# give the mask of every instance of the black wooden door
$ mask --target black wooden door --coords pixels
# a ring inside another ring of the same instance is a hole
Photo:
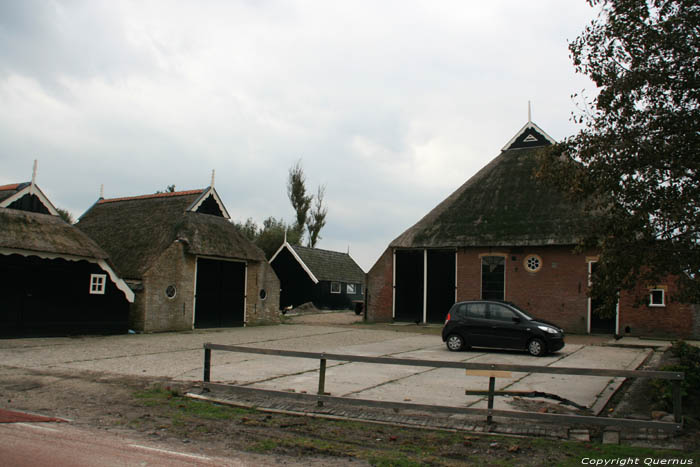
[[[396,261],[395,266],[396,273],[395,284],[395,320],[402,321],[423,322],[423,303],[424,275],[423,258],[424,252],[421,250],[397,250],[395,258]]]
[[[195,312],[195,328],[243,326],[244,322],[245,288],[245,263],[198,258],[197,263],[197,278]]]
[[[433,323],[443,323],[450,308],[455,302],[455,250],[429,250],[427,256],[428,263],[427,274],[427,321]]]

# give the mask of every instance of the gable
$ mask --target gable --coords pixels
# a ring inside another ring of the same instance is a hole
[[[504,151],[515,149],[521,149],[539,147],[543,147],[555,144],[555,140],[553,139],[533,122],[528,121],[502,149]]]
[[[0,187],[0,208],[5,208],[51,215],[58,215],[57,210],[39,188],[34,183],[24,183],[20,184],[8,185]]]
[[[201,195],[187,210],[191,212],[212,215],[225,218],[230,220],[230,216],[214,188],[212,187],[204,191]]]

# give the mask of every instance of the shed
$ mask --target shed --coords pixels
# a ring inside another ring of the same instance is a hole
[[[216,327],[242,326],[248,323],[279,322],[279,281],[265,260],[264,253],[236,230],[224,205],[213,186],[203,189],[99,200],[81,217],[77,225],[108,252],[120,274],[135,288],[136,299],[129,319],[135,329],[147,332]]]
[[[358,303],[362,303],[364,296],[365,273],[349,254],[335,251],[292,245],[285,241],[269,261],[279,278],[281,283],[280,307],[295,307],[311,301],[318,309],[354,309]]]
[[[134,294],[125,282],[116,274],[105,251],[80,230],[61,219],[56,209],[34,181],[0,186],[0,267],[2,274],[0,285],[0,335],[7,336],[100,333],[116,333],[127,332],[129,303],[134,301]]]

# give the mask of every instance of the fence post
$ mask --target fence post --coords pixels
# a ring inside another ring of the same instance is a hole
[[[204,367],[203,382],[206,383],[210,382],[210,376],[211,370],[210,372],[211,360],[211,349],[206,347],[206,343],[205,345],[204,352]]]
[[[320,361],[319,383],[318,388],[318,395],[321,396],[325,394],[325,381],[326,365],[327,361],[325,358],[321,358]],[[323,401],[319,399],[317,402],[318,407],[323,407]]]
[[[488,409],[487,422],[488,424],[492,423],[492,417],[491,412],[493,408],[494,404],[495,377],[491,376],[489,379],[489,386],[488,403],[487,407]]]
[[[682,420],[682,409],[681,405],[682,401],[681,386],[681,380],[673,380],[673,407],[674,419],[676,423],[680,423]]]

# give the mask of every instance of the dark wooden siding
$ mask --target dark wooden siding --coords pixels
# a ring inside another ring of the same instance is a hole
[[[106,274],[97,264],[84,261],[69,261],[61,259],[42,259],[33,256],[27,257],[19,255],[0,255],[0,269],[3,277],[0,281],[0,335],[5,336],[84,334],[93,333],[125,333],[128,328],[129,303],[107,274],[105,294],[89,294],[91,274]]]

